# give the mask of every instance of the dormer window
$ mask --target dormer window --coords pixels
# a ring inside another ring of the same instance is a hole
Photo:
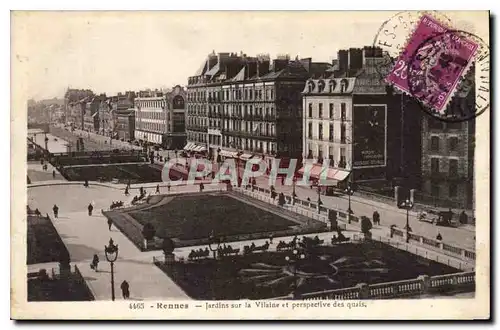
[[[349,83],[347,79],[342,79],[340,83],[340,91],[341,93],[345,93],[346,92],[349,85]]]
[[[309,93],[312,93],[314,91],[315,85],[313,81],[311,80],[309,80],[308,83],[308,89]]]
[[[334,80],[330,80],[329,83],[329,92],[332,93],[333,93],[336,87],[336,81]]]

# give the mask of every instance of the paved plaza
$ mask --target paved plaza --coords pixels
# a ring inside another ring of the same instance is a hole
[[[52,218],[54,225],[68,249],[73,263],[77,265],[95,296],[97,300],[110,300],[110,265],[106,260],[104,253],[104,247],[111,237],[119,247],[119,255],[115,267],[115,285],[117,299],[121,299],[119,285],[124,279],[130,283],[131,298],[135,300],[152,299],[190,299],[168,276],[153,264],[153,256],[162,259],[162,251],[141,252],[119,231],[114,227],[109,232],[106,218],[100,213],[100,209],[107,209],[111,202],[121,200],[128,203],[133,196],[135,191],[144,186],[151,194],[157,185],[153,184],[132,186],[131,195],[126,198],[123,193],[124,185],[99,184],[91,182],[89,189],[78,183],[73,184],[60,180],[33,183],[28,190],[28,204],[33,208],[38,208],[43,214],[48,213]],[[186,259],[190,251],[197,248],[205,248],[205,246],[179,248],[174,251],[177,257]],[[180,186],[172,188],[171,193],[188,192],[197,192],[199,188],[195,186]],[[384,226],[375,226],[372,231],[375,235],[388,237],[388,229]],[[94,271],[89,267],[94,253],[100,257],[99,272]],[[358,224],[348,225],[346,236],[360,235]],[[249,245],[251,241],[231,242],[232,247],[242,249],[244,245]],[[53,219],[51,210],[55,202],[59,207],[59,218]],[[318,233],[319,238],[329,242],[333,233]],[[92,216],[87,215],[87,207],[90,202],[94,205],[94,211]],[[206,185],[206,190],[219,190],[223,187]],[[439,254],[438,252],[419,247],[420,251],[426,251],[430,254]],[[265,243],[266,239],[252,241],[257,245]],[[277,239],[271,247],[270,252],[276,249]],[[452,229],[456,232],[473,234],[467,231]],[[461,260],[450,257],[453,262],[457,263]],[[292,237],[280,238],[289,241]],[[166,188],[162,188],[162,193],[166,192]],[[317,234],[306,235],[312,237]],[[56,183],[57,189],[53,188]]]

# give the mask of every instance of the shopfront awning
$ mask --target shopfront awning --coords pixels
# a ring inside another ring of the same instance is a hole
[[[243,153],[239,158],[244,161],[246,161],[253,157],[253,155],[251,154]]]
[[[238,157],[238,153],[236,152],[224,150],[221,150],[219,153],[220,156],[225,157],[236,158]]]
[[[350,172],[345,170],[333,168],[328,168],[323,171],[320,176],[320,185],[324,185],[328,186],[331,185],[335,185],[339,182],[343,181],[344,180],[349,176]]]
[[[192,151],[199,152],[201,150],[202,146],[196,145],[192,148]]]
[[[192,150],[191,149],[194,145],[193,143],[189,143],[182,149],[188,151],[188,150]]]
[[[306,176],[308,173],[310,179],[318,179],[321,173],[324,169],[322,165],[318,165],[314,164],[315,165],[307,165],[299,169],[298,173],[301,175]]]

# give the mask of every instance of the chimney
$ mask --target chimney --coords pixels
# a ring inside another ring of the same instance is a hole
[[[348,67],[350,72],[355,72],[363,67],[363,50],[358,48],[350,48],[349,51],[349,67]]]
[[[338,67],[339,71],[343,73],[347,72],[349,65],[349,55],[347,50],[339,50],[338,53],[338,60],[337,58],[338,63]]]
[[[286,68],[287,67],[289,63],[289,59],[274,59],[273,62],[273,72],[277,72],[282,70]]]
[[[300,59],[300,61],[304,67],[308,72],[310,71],[311,67],[312,58],[303,58],[305,59]]]
[[[248,61],[247,60],[246,68],[246,72],[247,76],[246,77],[247,79],[252,77],[256,75],[257,73],[257,71],[258,63],[256,59],[253,58]]]
[[[257,75],[260,77],[265,75],[269,73],[270,71],[270,61],[271,60],[263,58],[265,59],[259,59],[259,61],[257,63]]]
[[[216,65],[218,61],[218,56],[213,52],[211,55],[210,53],[207,60],[208,62],[208,67],[207,71],[208,71]]]

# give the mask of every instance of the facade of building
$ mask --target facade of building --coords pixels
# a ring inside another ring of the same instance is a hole
[[[67,88],[64,98],[64,105],[65,113],[64,118],[66,123],[70,123],[79,128],[83,130],[84,124],[84,116],[86,107],[86,103],[94,97],[94,93],[90,90],[78,89],[73,89]]]
[[[180,86],[175,86],[172,90],[166,91],[154,91],[140,92],[138,97],[135,100],[135,124],[134,139],[159,145],[165,148],[170,149],[182,148],[186,142],[185,123],[185,90]]]
[[[302,151],[302,108],[301,95],[305,82],[311,75],[312,67],[316,68],[316,63],[311,63],[310,59],[302,60],[292,60],[287,56],[281,56],[271,61],[269,55],[260,55],[256,57],[248,57],[244,54],[224,53],[211,53],[198,72],[188,80],[187,131],[188,143],[185,148],[192,151],[208,150],[208,158],[231,157],[246,160],[252,157],[258,157],[266,160],[269,167],[276,157],[284,160],[301,157]],[[326,64],[325,69],[330,68]]]
[[[422,181],[421,192],[418,196],[419,201],[442,207],[462,208],[471,209],[473,205],[474,149],[475,121],[469,121],[452,123],[439,121],[429,116],[424,116],[423,121],[422,148]],[[452,106],[456,99],[452,100]]]
[[[85,107],[83,118],[83,129],[92,132],[99,132],[100,123],[99,116],[99,111],[101,104],[101,102],[105,96],[95,96],[89,102],[84,103]]]
[[[119,110],[115,112],[116,119],[115,120],[115,125],[114,129],[116,136],[116,138],[121,140],[128,141],[134,139],[135,125],[135,108],[124,110]]]
[[[309,173],[313,179],[318,179],[323,170],[321,165],[327,160],[330,170],[323,175],[333,183],[349,181],[361,185],[382,188],[392,187],[395,182],[406,187],[415,187],[419,181],[421,153],[419,139],[421,135],[420,120],[423,111],[415,108],[413,104],[404,99],[404,95],[393,93],[383,81],[377,65],[384,60],[380,48],[366,47],[362,49],[340,50],[330,77],[319,79],[309,79],[303,91],[303,148],[305,161],[314,164]],[[298,172],[303,173],[304,167]]]

